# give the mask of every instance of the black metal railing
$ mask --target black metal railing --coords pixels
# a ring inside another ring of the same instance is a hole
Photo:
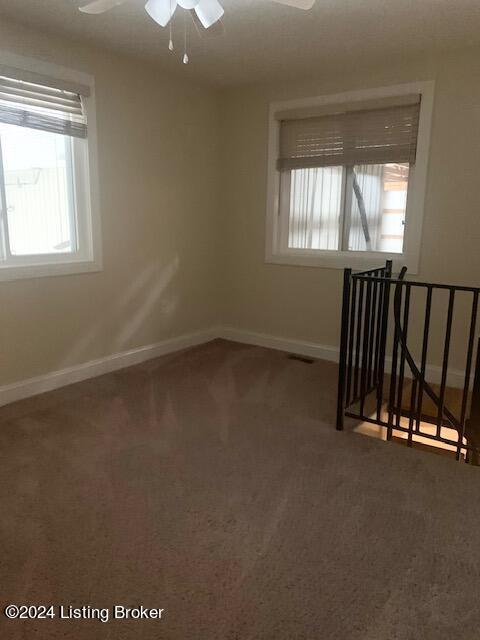
[[[471,384],[480,288],[405,280],[406,268],[402,269],[398,277],[393,277],[391,260],[385,266],[357,273],[345,268],[344,274],[337,416],[337,429],[342,430],[345,416],[385,427],[387,440],[397,431],[403,433],[410,447],[417,436],[446,445],[454,450],[458,460],[463,452],[467,460],[474,462],[480,459],[480,340],[478,349],[473,389]],[[447,388],[455,306],[459,295],[463,296],[460,318],[468,335],[465,345],[463,387],[459,392],[460,401],[457,412],[447,404]],[[448,298],[442,343],[442,364],[439,377],[438,390],[427,378],[433,306],[442,291]],[[421,315],[422,327],[415,332],[421,334],[418,366],[409,346],[409,330],[411,323],[412,294],[425,290],[425,302],[415,306],[415,317]],[[423,411],[426,396],[435,409],[434,416]],[[394,293],[393,306],[393,323],[390,322],[392,289]],[[388,394],[384,389],[388,374],[390,378]]]

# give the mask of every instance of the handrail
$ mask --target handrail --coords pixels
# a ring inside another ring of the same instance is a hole
[[[377,267],[358,272],[352,272],[352,276],[364,276],[371,273],[385,272],[387,268],[387,267],[383,266],[381,267]]]
[[[389,284],[416,286],[431,289],[437,289],[450,290],[463,291],[475,293],[476,292],[480,293],[480,287],[471,287],[459,285],[454,285],[431,283],[418,281],[404,280],[392,278],[389,278]],[[368,282],[385,282],[385,277],[370,276],[366,275],[363,273],[352,274],[352,278]]]

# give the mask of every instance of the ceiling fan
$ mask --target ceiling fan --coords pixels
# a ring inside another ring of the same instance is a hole
[[[223,28],[221,19],[224,14],[224,9],[218,0],[147,0],[145,8],[150,17],[162,27],[170,26],[170,33],[169,50],[174,51],[171,26],[177,7],[181,7],[190,13],[196,27],[200,34],[217,35],[223,33]],[[101,14],[119,5],[124,4],[128,0],[94,0],[79,8],[82,13],[97,15]],[[274,2],[300,9],[310,10],[316,0],[269,0]],[[185,64],[189,61],[186,49],[182,60]],[[185,50],[186,48],[186,26],[185,28]]]

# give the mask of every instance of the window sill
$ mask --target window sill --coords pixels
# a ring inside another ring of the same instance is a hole
[[[334,251],[306,250],[300,252],[290,251],[287,253],[277,253],[266,256],[265,263],[270,264],[324,268],[335,269],[351,268],[354,270],[361,270],[383,266],[387,260],[392,260],[394,270],[399,271],[404,265],[408,265],[409,269],[409,274],[413,275],[418,272],[417,265],[413,264],[411,258],[405,254],[393,254],[385,252],[346,252]]]
[[[102,270],[102,264],[100,260],[87,260],[83,261],[76,261],[57,263],[49,263],[17,265],[6,265],[0,266],[0,282],[13,281],[23,279],[34,279],[44,277],[49,277],[87,273],[98,272]]]

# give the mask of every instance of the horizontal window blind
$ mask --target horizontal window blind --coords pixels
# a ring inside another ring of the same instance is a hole
[[[415,163],[420,105],[420,95],[413,104],[404,104],[385,108],[363,109],[332,113],[327,115],[280,120],[280,155],[277,165],[279,170],[321,167],[329,166],[392,163]]]
[[[87,122],[81,94],[66,90],[42,85],[0,75],[0,122],[36,129],[79,138],[87,138]]]

